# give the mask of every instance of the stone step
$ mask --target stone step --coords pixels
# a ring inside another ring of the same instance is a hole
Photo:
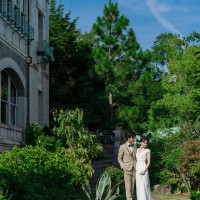
[[[110,158],[108,159],[113,159],[114,155],[113,157],[113,153],[107,153],[104,155],[106,155]]]
[[[92,177],[95,177],[93,178],[98,177],[99,174],[105,171],[106,167],[104,168],[94,169],[94,173]]]
[[[108,167],[106,166],[112,165],[112,159],[108,159],[110,160],[98,161],[93,161],[92,164],[92,168],[94,169]]]
[[[92,164],[92,168],[94,169],[94,173],[91,180],[90,179],[90,184],[91,188],[95,190],[95,187],[99,177],[100,173],[102,173],[107,167],[112,165],[113,163],[113,152],[114,144],[103,144],[103,154],[107,155],[109,158],[108,160],[98,161],[93,161]]]
[[[103,148],[106,149],[113,149],[114,148],[114,144],[103,144]]]
[[[113,153],[113,148],[104,148],[103,151],[104,154],[111,153]]]

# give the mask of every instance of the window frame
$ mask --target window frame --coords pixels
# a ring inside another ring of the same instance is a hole
[[[19,10],[19,0],[14,0],[13,4],[14,2],[14,6],[16,6]]]
[[[20,13],[21,13],[21,16],[25,17],[26,14],[26,0],[20,0]],[[23,7],[22,7],[22,4],[23,4]],[[23,3],[22,3],[23,2]]]
[[[17,122],[16,124],[17,116],[17,88],[15,83],[10,74],[6,70],[2,70],[0,73],[0,89],[2,85],[1,79],[2,81],[2,71],[6,72],[8,76],[8,97],[7,101],[2,99],[1,96],[1,91],[0,94],[0,108],[1,112],[2,112],[1,107],[2,102],[6,103],[7,104],[6,115],[6,123],[3,123],[1,118],[1,114],[3,113],[0,113],[0,123],[13,126],[16,126]],[[16,92],[15,96],[16,100],[15,103],[12,103],[11,98],[11,84],[12,82],[15,89],[15,94]],[[14,118],[11,119],[11,110],[12,112],[11,108],[13,105],[15,112]],[[14,125],[12,122],[14,119]]]

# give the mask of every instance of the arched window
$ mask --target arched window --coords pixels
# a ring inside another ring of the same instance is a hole
[[[14,82],[9,74],[6,70],[3,70],[0,74],[1,93],[0,100],[1,100],[1,104],[0,105],[1,109],[0,122],[5,124],[12,125],[16,125],[16,118],[17,100],[17,90],[15,85]]]

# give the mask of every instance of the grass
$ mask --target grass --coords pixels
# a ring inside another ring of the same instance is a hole
[[[190,199],[189,195],[181,194],[182,195],[176,194],[164,194],[152,193],[152,198],[155,200],[188,200]]]
[[[173,194],[164,194],[154,193],[153,191],[152,196],[153,200],[188,200],[190,199],[189,195],[185,195],[181,194],[183,195]],[[117,199],[118,200],[126,200],[126,198],[127,197],[123,196]],[[133,200],[137,200],[136,196],[135,198],[134,196]]]

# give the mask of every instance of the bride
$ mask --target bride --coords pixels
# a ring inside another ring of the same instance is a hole
[[[136,156],[137,161],[136,166],[136,186],[137,196],[137,200],[152,200],[151,192],[150,187],[150,183],[149,179],[148,168],[150,164],[150,149],[146,149],[148,141],[146,137],[142,137],[140,140],[140,147],[137,151]]]

